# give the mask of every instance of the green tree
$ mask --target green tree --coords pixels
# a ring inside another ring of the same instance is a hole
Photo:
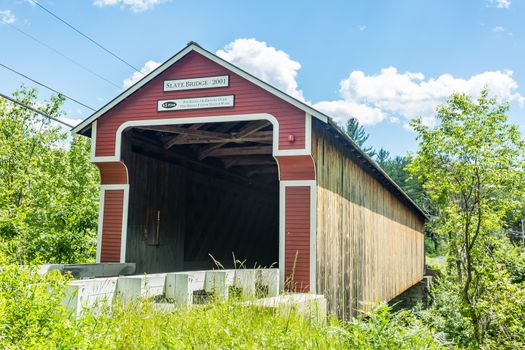
[[[33,112],[0,98],[0,189],[0,247],[7,262],[25,262],[37,259],[47,262],[80,262],[92,259],[95,250],[98,203],[98,171],[89,161],[89,143],[85,138],[75,136],[71,141],[69,133],[48,119]],[[60,108],[64,99],[55,96],[37,108],[50,115],[59,118],[63,116]],[[13,94],[16,99],[27,105],[35,106],[38,97],[35,89],[22,88]]]
[[[344,130],[347,135],[366,153],[371,157],[375,155],[375,150],[371,147],[365,147],[364,144],[368,140],[369,136],[364,127],[364,126],[360,125],[358,120],[352,116],[347,122]]]
[[[523,194],[524,184],[524,166],[525,144],[516,126],[507,122],[508,104],[500,104],[494,99],[488,97],[488,91],[484,89],[477,101],[464,94],[454,93],[437,111],[437,127],[426,127],[419,118],[410,123],[418,134],[419,150],[408,166],[409,171],[418,178],[434,203],[436,214],[430,223],[432,231],[448,237],[448,253],[449,261],[448,272],[458,298],[461,315],[470,322],[474,340],[478,345],[483,344],[487,335],[496,334],[509,335],[499,327],[513,328],[501,322],[502,303],[516,287],[510,287],[508,276],[504,267],[496,258],[494,250],[501,238],[500,234],[507,213],[518,207]]]

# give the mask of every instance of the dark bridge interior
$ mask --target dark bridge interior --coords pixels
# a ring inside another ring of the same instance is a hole
[[[126,261],[137,262],[137,273],[206,269],[215,267],[214,258],[227,269],[235,266],[233,256],[248,267],[278,265],[278,191],[279,187],[277,163],[272,156],[272,125],[266,121],[239,122],[132,127],[123,134],[122,159],[128,169],[130,186]]]

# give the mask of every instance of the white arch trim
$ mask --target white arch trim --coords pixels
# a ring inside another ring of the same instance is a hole
[[[99,212],[97,234],[96,263],[101,263],[102,236],[103,230],[105,195],[107,191],[122,190],[123,192],[122,223],[121,232],[120,263],[124,263],[126,258],[127,232],[128,205],[129,201],[129,184],[112,184],[108,185],[100,185],[100,197]]]
[[[97,120],[92,123],[91,162],[115,162],[121,160],[121,152],[122,134],[125,129],[131,127],[162,125],[174,125],[198,123],[210,123],[240,121],[268,120],[273,126],[272,156],[311,155],[311,136],[312,120],[310,114],[305,113],[305,149],[279,150],[279,122],[273,115],[265,113],[259,114],[247,114],[219,116],[140,120],[129,121],[124,123],[117,129],[114,156],[96,156]],[[284,270],[285,216],[285,187],[290,186],[310,186],[311,190],[310,217],[310,292],[315,293],[316,289],[316,251],[315,246],[316,224],[316,180],[295,181],[286,181],[280,180],[279,221],[279,254],[280,288],[284,290]],[[105,190],[124,189],[124,199],[120,261],[125,263],[126,249],[127,223],[127,216],[129,196],[129,185],[101,185],[101,195],[98,230],[97,261],[99,263],[101,252],[104,198]]]
[[[309,248],[309,281],[310,293],[316,294],[317,278],[316,266],[317,258],[316,250],[317,248],[317,234],[317,184],[316,180],[280,180],[279,199],[279,278],[281,290],[284,290],[285,278],[285,251],[286,229],[285,225],[286,213],[286,187],[310,187],[310,234],[309,239],[310,243]]]
[[[91,162],[113,162],[120,161],[121,157],[122,132],[129,127],[152,126],[189,124],[196,123],[210,123],[227,122],[244,121],[267,120],[273,125],[272,156],[279,156],[311,155],[311,135],[312,123],[311,114],[305,113],[305,147],[302,149],[291,149],[283,150],[279,149],[279,123],[276,117],[267,113],[257,113],[255,114],[242,114],[219,116],[191,117],[185,118],[176,118],[156,119],[127,121],[120,125],[116,132],[115,139],[115,150],[113,156],[96,156],[97,128],[97,121],[93,122],[92,127]]]

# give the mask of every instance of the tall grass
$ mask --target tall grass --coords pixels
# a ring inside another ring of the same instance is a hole
[[[345,323],[332,318],[325,324],[301,316],[292,309],[284,313],[265,308],[244,305],[240,302],[217,300],[208,304],[178,309],[169,312],[159,311],[150,300],[142,300],[125,304],[116,303],[95,314],[86,311],[83,316],[76,318],[67,313],[60,304],[66,279],[58,274],[39,275],[30,270],[17,267],[8,267],[0,271],[0,348],[11,349],[229,349],[436,349],[441,347],[431,333],[407,313],[392,314],[387,306],[381,305],[367,319]]]

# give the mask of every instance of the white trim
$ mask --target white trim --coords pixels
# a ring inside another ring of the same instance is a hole
[[[292,186],[296,187],[301,186],[311,186],[316,185],[316,180],[281,180],[281,183],[287,186]]]
[[[305,118],[305,150],[309,156],[310,154],[311,156],[311,151],[312,131],[312,117],[310,114],[306,113]]]
[[[294,106],[312,115],[326,123],[328,122],[329,117],[304,103],[292,97],[270,85],[242,70],[212,53],[202,48],[194,43],[191,43],[178,53],[164,63],[145,77],[120,94],[114,99],[80,123],[71,130],[72,133],[77,133],[132,94],[163,72],[179,60],[192,51],[195,51],[216,63],[233,72],[263,89],[284,100]]]
[[[121,229],[120,263],[124,263],[126,254],[127,234],[127,226],[129,199],[129,184],[104,184],[100,186],[100,204],[99,211],[98,234],[96,262],[100,263],[101,256],[102,242],[102,236],[104,209],[105,192],[109,190],[123,190],[122,222]]]
[[[101,257],[102,235],[103,222],[104,210],[104,199],[105,191],[101,187],[100,192],[99,213],[98,219],[97,236],[96,258],[96,263],[100,263],[101,261]]]
[[[121,242],[120,259],[120,263],[126,263],[127,238],[128,216],[129,194],[129,185],[124,189],[123,202],[122,228],[121,235]]]
[[[98,157],[94,155],[96,147],[96,136],[92,138],[92,162],[117,162],[121,160],[122,133],[126,128],[133,127],[159,125],[170,125],[200,123],[210,123],[240,121],[267,120],[273,124],[272,154],[274,157],[283,156],[310,155],[311,149],[311,115],[305,114],[305,149],[283,150],[279,150],[279,122],[273,115],[265,113],[259,113],[257,114],[248,114],[217,116],[198,117],[140,120],[128,121],[119,126],[116,132],[115,147],[115,156],[104,156]],[[284,231],[285,207],[283,186],[310,186],[314,189],[316,182],[315,180],[288,181],[280,181],[280,209],[279,266],[283,267],[280,271],[280,285],[283,290],[284,287]],[[125,193],[124,197],[121,246],[121,262],[125,262],[127,227],[127,220],[129,200],[129,185],[101,185],[101,191],[107,189],[124,189]],[[314,265],[314,269],[310,268],[311,273],[310,280],[315,282],[315,260],[312,260]],[[310,256],[315,258],[315,249],[310,248]],[[311,235],[315,236],[315,227],[311,224]],[[91,134],[96,135],[96,120]],[[315,218],[311,215],[310,222],[315,224]],[[315,285],[311,283],[311,289],[315,290]],[[311,240],[311,245],[316,242]],[[312,195],[315,190],[311,190]]]
[[[316,180],[280,180],[279,202],[280,206],[279,223],[279,281],[280,289],[284,290],[285,274],[285,230],[286,208],[286,187],[291,187],[306,186],[310,187],[310,264],[309,268],[310,274],[310,293],[315,294],[316,290],[317,277],[316,272],[316,242],[317,222],[316,218],[317,214],[317,184]]]
[[[92,123],[91,138],[90,157],[90,161],[93,162],[96,156],[96,150],[97,130],[97,120],[96,120]]]
[[[256,113],[254,114],[243,114],[219,116],[190,117],[186,118],[175,118],[127,121],[120,125],[116,132],[115,139],[115,151],[113,156],[96,156],[93,154],[91,160],[93,162],[115,162],[120,161],[121,153],[122,133],[126,128],[133,127],[160,125],[176,125],[181,124],[204,123],[230,122],[235,121],[267,120],[273,124],[272,156],[279,156],[310,155],[310,150],[306,148],[300,149],[279,150],[279,123],[276,117],[267,113]],[[305,117],[305,146],[311,145],[311,134],[308,136],[308,130],[311,130],[311,118]],[[92,139],[92,149],[96,149],[96,138]]]
[[[317,290],[316,286],[317,280],[316,268],[317,258],[316,252],[317,232],[317,183],[315,180],[311,186],[310,184],[310,292],[313,294],[317,294]]]
[[[105,191],[106,190],[125,190],[129,189],[129,185],[127,184],[102,184],[101,186],[100,184],[100,189]]]
[[[286,219],[285,201],[286,197],[285,192],[285,183],[282,181],[280,181],[279,190],[279,290],[284,292],[285,274],[285,217]]]

